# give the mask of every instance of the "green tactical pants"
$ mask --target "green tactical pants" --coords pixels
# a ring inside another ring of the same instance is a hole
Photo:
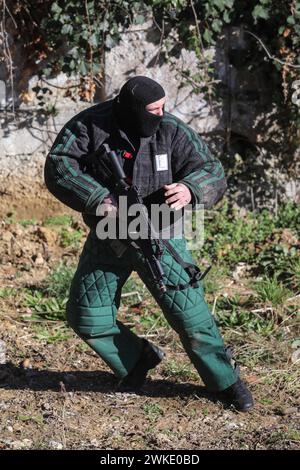
[[[119,378],[123,378],[133,369],[139,358],[142,347],[142,340],[116,318],[119,307],[122,287],[132,271],[136,271],[158,303],[171,327],[177,332],[186,352],[207,387],[212,390],[223,390],[236,382],[236,375],[226,355],[223,342],[213,318],[205,301],[202,286],[177,291],[169,290],[163,294],[156,288],[145,267],[141,253],[133,248],[128,248],[121,258],[118,258],[107,242],[98,240],[94,231],[91,231],[84,246],[76,273],[71,284],[70,295],[67,305],[67,318],[70,325],[74,330],[105,362]],[[188,283],[189,278],[186,272],[173,258],[166,249],[161,260],[168,284]],[[182,239],[174,239],[169,241],[185,261],[193,262],[191,255],[186,248],[186,241]]]

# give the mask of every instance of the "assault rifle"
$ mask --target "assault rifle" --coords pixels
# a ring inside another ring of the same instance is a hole
[[[157,237],[152,235],[157,235],[148,215],[148,211],[139,192],[139,188],[127,182],[126,176],[115,151],[111,150],[108,144],[103,144],[109,159],[116,185],[116,192],[120,195],[125,195],[127,198],[127,208],[137,203],[140,213],[141,227],[146,228],[146,238],[140,237],[134,240],[134,242],[141,250],[145,260],[146,265],[151,274],[153,280],[155,284],[161,292],[166,292],[166,287],[163,280],[164,272],[160,262],[163,250],[162,241]]]
[[[139,204],[138,208],[140,213],[141,227],[146,228],[146,236],[124,241],[139,248],[143,255],[147,268],[150,273],[154,283],[162,294],[168,289],[175,290],[182,290],[191,287],[198,287],[198,281],[204,278],[211,267],[209,267],[202,273],[196,265],[184,261],[169,242],[168,240],[163,240],[159,238],[158,234],[153,226],[149,217],[147,208],[139,191],[139,188],[134,185],[129,184],[116,152],[110,149],[108,144],[104,143],[99,150],[90,156],[92,162],[98,159],[98,169],[100,166],[100,173],[105,174],[106,180],[110,180],[110,187],[114,179],[113,191],[119,196],[124,195],[127,197],[127,209],[135,204]],[[173,257],[184,269],[190,277],[190,281],[184,284],[172,285],[165,284],[164,279],[165,274],[160,261],[165,246]],[[106,158],[97,158],[101,154]]]

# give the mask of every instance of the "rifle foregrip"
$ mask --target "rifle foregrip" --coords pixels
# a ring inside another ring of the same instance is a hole
[[[108,143],[103,143],[103,147],[105,151],[109,156],[110,158],[110,162],[113,169],[113,172],[117,180],[124,180],[126,179],[126,175],[115,151],[111,149]]]
[[[109,153],[111,162],[114,172],[114,173],[118,180],[123,180],[127,177],[126,176],[115,151],[110,151]]]

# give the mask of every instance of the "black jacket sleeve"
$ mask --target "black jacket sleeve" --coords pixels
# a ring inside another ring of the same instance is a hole
[[[223,169],[221,163],[216,157],[212,155],[207,146],[199,135],[188,126],[178,119],[173,116],[168,121],[177,127],[172,140],[172,154],[173,180],[176,182],[181,182],[189,188],[192,194],[194,204],[203,204],[205,208],[211,208],[223,195],[227,186]]]
[[[84,213],[95,215],[97,207],[109,192],[107,188],[84,171],[84,157],[89,154],[89,147],[90,141],[87,128],[83,121],[73,118],[61,131],[55,141],[46,159],[44,170],[45,183],[48,189],[55,197],[68,206],[77,211]]]

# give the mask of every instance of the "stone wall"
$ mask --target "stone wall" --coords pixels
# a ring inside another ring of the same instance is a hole
[[[226,150],[233,156],[239,153],[239,147],[247,146],[256,155],[262,174],[253,174],[248,188],[243,181],[241,189],[232,186],[231,191],[237,194],[237,202],[248,207],[253,197],[253,185],[259,185],[269,178],[272,192],[272,182],[278,173],[277,169],[268,163],[267,167],[270,174],[264,169],[264,153],[258,154],[256,150],[260,142],[263,127],[261,123],[267,116],[276,113],[276,109],[270,109],[268,98],[268,83],[264,74],[252,74],[241,67],[236,67],[228,55],[228,40],[230,44],[232,56],[238,57],[248,45],[238,29],[231,29],[217,48],[205,52],[215,57],[217,78],[226,90],[222,100],[208,104],[203,95],[192,93],[192,87],[183,81],[180,69],[197,71],[197,60],[194,53],[183,50],[176,60],[176,68],[172,67],[161,58],[159,44],[159,35],[150,22],[142,26],[134,26],[123,34],[120,44],[109,52],[106,57],[106,90],[107,98],[113,97],[122,85],[129,77],[137,74],[146,75],[160,82],[167,92],[167,109],[189,124],[207,140],[213,150],[220,155],[224,152],[229,131],[231,148]],[[22,195],[21,200],[29,199],[38,194],[41,199],[48,197],[43,185],[43,166],[45,157],[58,132],[68,120],[90,104],[79,101],[75,102],[65,97],[62,88],[70,81],[62,74],[50,80],[53,100],[57,114],[46,118],[39,107],[35,94],[32,90],[38,80],[35,76],[30,79],[28,91],[24,95],[24,101],[19,108],[14,119],[11,113],[2,112],[0,134],[0,182],[2,190],[2,201],[0,205],[0,211],[5,212],[12,206],[18,211],[20,200],[17,195]],[[299,198],[299,186],[296,180],[288,176],[283,177],[281,170],[278,186],[289,197],[295,199]],[[3,69],[0,69],[0,107],[8,100],[9,84],[3,81]],[[238,197],[239,191],[246,192],[247,197]]]

